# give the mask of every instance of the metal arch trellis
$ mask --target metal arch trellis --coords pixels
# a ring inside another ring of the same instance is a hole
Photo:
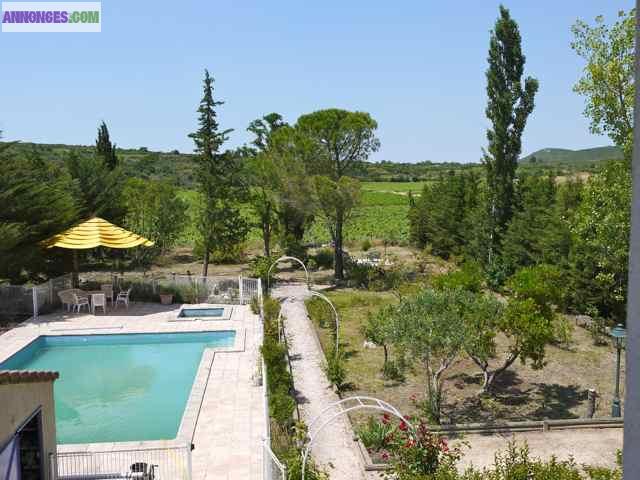
[[[415,431],[413,425],[392,405],[382,400],[373,397],[361,396],[349,397],[333,403],[326,407],[308,426],[308,438],[302,459],[302,470],[301,479],[305,479],[306,464],[310,450],[318,436],[327,425],[337,418],[354,410],[367,409],[381,411],[391,414],[407,424],[411,431]],[[330,414],[326,420],[319,422],[322,418],[327,416],[328,412]],[[331,414],[332,409],[338,409]]]
[[[310,278],[309,273],[304,263],[299,259],[295,257],[289,256],[281,256],[273,262],[270,266],[268,270],[267,277],[267,287],[270,288],[270,275],[273,268],[277,264],[282,261],[289,260],[295,261],[301,265],[305,271],[307,288],[309,288],[310,284]]]
[[[308,290],[311,295],[321,299],[328,303],[332,310],[334,314],[335,320],[335,337],[336,335],[335,342],[335,355],[338,356],[339,342],[339,315],[335,307],[328,297],[321,293],[313,290]]]

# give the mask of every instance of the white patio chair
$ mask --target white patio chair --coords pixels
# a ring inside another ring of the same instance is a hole
[[[91,310],[94,315],[95,315],[95,311],[97,307],[101,307],[103,309],[103,313],[106,313],[106,295],[103,293],[96,293],[91,295]]]
[[[75,293],[73,295],[74,300],[72,306],[73,307],[73,311],[77,311],[79,314],[82,307],[86,306],[88,312],[90,309],[90,305],[89,298],[86,296],[79,295]]]
[[[122,291],[118,293],[116,300],[115,307],[117,308],[118,305],[121,304],[125,305],[128,310],[129,302],[129,297],[132,289],[131,287],[125,291]]]
[[[107,302],[109,302],[110,300],[112,307],[114,303],[114,292],[113,285],[111,284],[104,284],[102,285],[101,286],[101,291],[104,292]]]
[[[74,297],[74,293],[72,289],[68,289],[66,290],[62,290],[57,293],[59,297],[63,307],[67,311],[71,311],[73,307],[75,299]]]

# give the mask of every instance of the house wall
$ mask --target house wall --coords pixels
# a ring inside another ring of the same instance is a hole
[[[49,453],[56,453],[56,437],[53,386],[52,380],[42,382],[0,384],[0,446],[7,442],[30,416],[36,409],[41,408],[43,447],[44,456],[43,463],[45,474],[44,480],[50,480],[49,465]]]

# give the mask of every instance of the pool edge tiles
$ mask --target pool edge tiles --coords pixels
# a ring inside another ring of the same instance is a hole
[[[22,368],[22,363],[30,360],[30,356],[36,354],[40,348],[47,348],[46,342],[62,345],[67,344],[70,339],[72,345],[76,345],[83,340],[95,341],[99,344],[104,344],[105,337],[118,337],[131,341],[143,338],[148,341],[150,337],[157,339],[159,344],[165,343],[168,335],[180,337],[185,333],[196,341],[193,335],[230,334],[228,342],[224,345],[205,346],[196,366],[195,372],[187,391],[187,397],[183,409],[177,412],[177,430],[174,438],[158,439],[125,440],[121,441],[111,439],[85,443],[69,443],[59,444],[67,451],[85,450],[93,445],[99,448],[109,445],[118,449],[134,446],[148,448],[171,445],[183,445],[190,442],[194,434],[202,402],[206,389],[216,352],[231,352],[244,350],[246,332],[244,328],[236,329],[225,329],[214,330],[179,332],[134,332],[107,334],[101,333],[92,335],[85,332],[81,335],[54,335],[46,334],[35,337],[8,356],[4,355],[0,360],[0,369],[14,367],[14,365],[7,366],[16,356],[25,357],[16,359],[16,368]]]

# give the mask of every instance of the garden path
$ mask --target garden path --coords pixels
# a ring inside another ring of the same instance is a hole
[[[309,294],[305,286],[297,285],[289,285],[276,288],[271,294],[275,297],[283,300],[282,307],[289,350],[292,360],[294,383],[300,406],[300,415],[307,425],[328,406],[339,399],[330,386],[323,369],[325,362],[323,354],[312,324],[308,316],[304,302]],[[327,426],[319,436],[311,451],[312,457],[330,476],[331,480],[366,480],[364,468],[357,446],[353,439],[354,433],[346,417],[341,416]]]
[[[469,443],[469,449],[463,448],[464,455],[460,463],[460,467],[466,467],[472,464],[477,468],[490,467],[494,461],[494,454],[499,451],[504,452],[510,442],[514,441],[520,444],[527,442],[531,458],[539,458],[547,460],[554,456],[559,459],[566,460],[572,457],[578,465],[587,464],[596,466],[615,467],[616,451],[622,448],[623,428],[606,428],[602,429],[592,428],[588,429],[560,430],[544,432],[528,432],[482,435],[477,434],[465,436],[464,440]]]

